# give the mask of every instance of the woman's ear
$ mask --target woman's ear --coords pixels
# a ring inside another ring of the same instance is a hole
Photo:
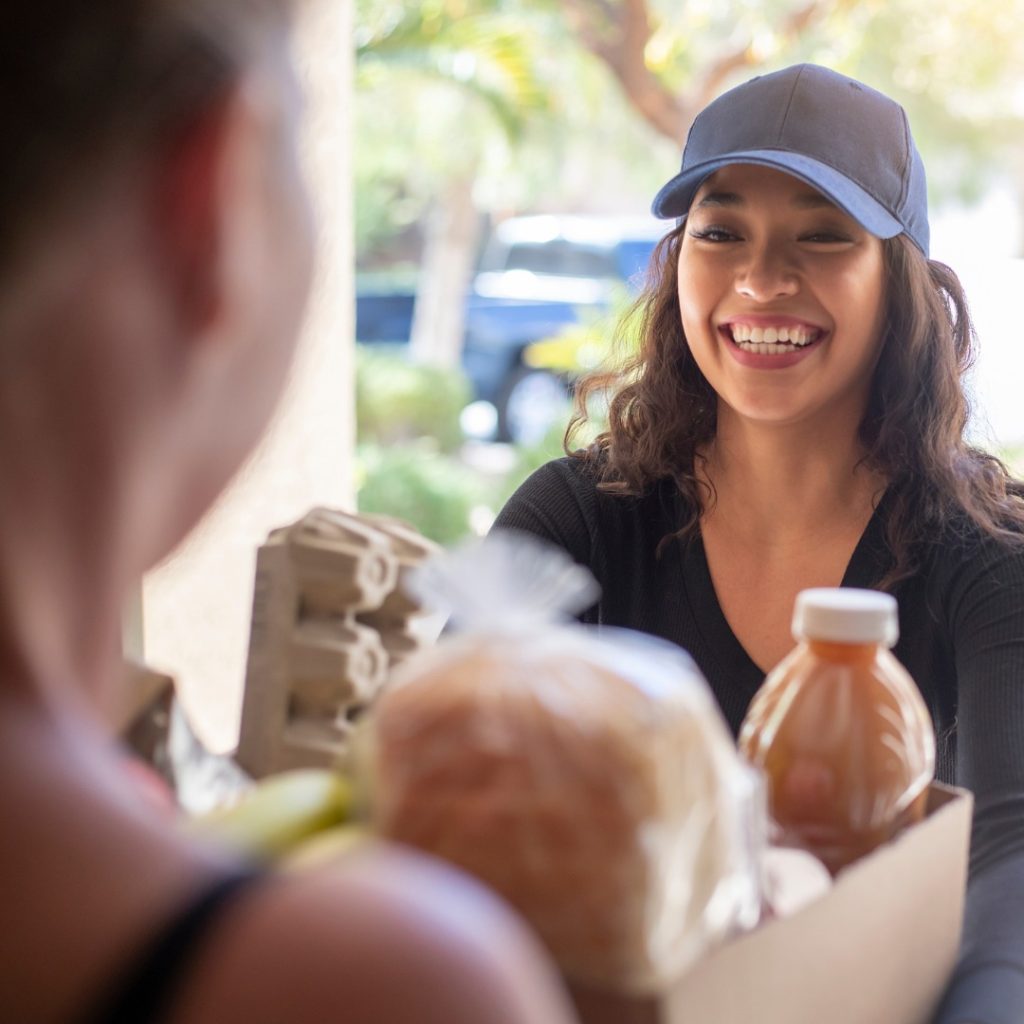
[[[155,179],[155,217],[168,293],[179,317],[178,323],[184,334],[191,337],[201,333],[216,319],[221,301],[221,262],[224,244],[224,166],[228,156],[236,120],[240,115],[237,93],[233,89],[211,103],[170,141],[163,150]]]

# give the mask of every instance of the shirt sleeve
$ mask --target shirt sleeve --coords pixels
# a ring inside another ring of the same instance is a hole
[[[576,470],[563,459],[548,463],[536,471],[517,489],[496,518],[492,529],[525,531],[562,548],[579,564],[591,566],[595,527],[592,510],[586,507],[585,497]]]
[[[972,557],[964,559],[952,583],[947,609],[957,671],[957,783],[975,793],[975,807],[963,938],[958,964],[934,1024],[1020,1024],[1024,1019],[1024,553],[990,542]]]

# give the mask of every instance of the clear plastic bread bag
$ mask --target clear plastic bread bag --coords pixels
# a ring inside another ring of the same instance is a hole
[[[422,567],[412,584],[424,605],[450,609],[449,630],[437,646],[404,664],[366,717],[361,738],[360,773],[370,781],[370,815],[380,833],[452,861],[498,890],[532,925],[571,980],[626,992],[652,992],[684,970],[713,943],[756,923],[761,903],[758,862],[766,831],[760,778],[740,759],[713,697],[691,658],[677,646],[629,630],[585,627],[569,619],[597,598],[597,584],[587,570],[573,563],[563,552],[524,534],[505,533],[440,556]]]

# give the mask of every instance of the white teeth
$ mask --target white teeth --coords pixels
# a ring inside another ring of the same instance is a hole
[[[739,347],[744,351],[765,355],[779,355],[793,352],[793,347],[786,344],[769,344],[765,343],[757,344],[746,342],[739,343]]]
[[[794,346],[785,343],[771,344],[764,343],[757,344],[746,342],[738,343],[738,347],[744,351],[754,353],[766,355],[777,355],[794,352]]]
[[[743,324],[734,324],[729,326],[734,342],[752,351],[754,346],[774,345],[781,343],[791,346],[805,346],[818,337],[821,332],[799,325],[761,328]]]

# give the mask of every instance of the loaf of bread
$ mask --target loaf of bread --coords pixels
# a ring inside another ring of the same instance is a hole
[[[413,661],[379,699],[368,720],[363,769],[373,781],[372,816],[384,835],[448,859],[493,886],[531,923],[570,979],[631,992],[649,991],[676,974],[757,905],[757,893],[745,775],[718,709],[692,662],[677,648],[620,631],[589,632],[579,627],[557,627],[535,638],[475,635],[449,642]]]

